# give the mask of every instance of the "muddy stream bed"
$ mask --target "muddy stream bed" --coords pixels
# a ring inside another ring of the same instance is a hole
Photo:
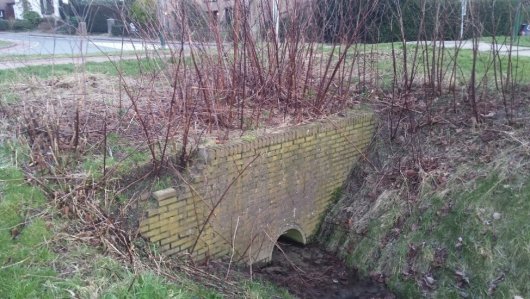
[[[347,267],[339,258],[316,245],[301,246],[281,239],[274,251],[272,262],[254,270],[255,276],[261,279],[270,281],[279,286],[288,289],[290,293],[299,298],[339,298],[344,299],[363,298],[370,298],[393,299],[397,297],[385,288],[384,284],[368,278],[360,277],[356,270]]]

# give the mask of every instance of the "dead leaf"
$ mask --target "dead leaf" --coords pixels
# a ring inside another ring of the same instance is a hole
[[[461,288],[468,286],[470,282],[469,278],[464,271],[459,270],[458,269],[455,273],[458,287]]]
[[[62,209],[62,211],[61,209],[63,215],[67,218],[69,218],[69,215],[70,209],[68,205],[65,205]]]
[[[16,239],[20,233],[20,231],[18,227],[14,227],[16,228],[11,229],[11,233],[12,239]]]

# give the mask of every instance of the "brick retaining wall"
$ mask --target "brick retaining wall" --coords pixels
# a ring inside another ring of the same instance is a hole
[[[305,244],[317,230],[323,215],[359,157],[360,153],[366,149],[373,135],[374,123],[372,114],[367,112],[351,112],[343,116],[331,117],[325,120],[288,128],[279,132],[253,138],[247,138],[223,145],[212,145],[199,148],[187,173],[183,176],[181,185],[153,193],[157,207],[148,211],[146,217],[140,224],[140,231],[142,235],[160,246],[161,251],[167,254],[189,253],[194,246],[192,255],[198,259],[234,254],[235,259],[253,263],[270,260],[273,247],[279,236],[286,234],[291,238]]]

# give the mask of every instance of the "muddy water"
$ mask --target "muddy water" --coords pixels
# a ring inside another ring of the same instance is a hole
[[[271,263],[260,268],[256,274],[261,278],[272,282],[287,289],[298,298],[339,298],[343,299],[364,298],[370,298],[393,299],[397,297],[386,289],[384,285],[365,278],[360,278],[356,271],[348,268],[335,256],[314,245],[300,246],[281,239],[273,254],[273,259]]]

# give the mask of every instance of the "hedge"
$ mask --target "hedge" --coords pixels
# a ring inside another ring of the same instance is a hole
[[[403,17],[404,36],[406,40],[429,39],[437,32],[437,37],[449,40],[459,38],[461,17],[461,0],[441,0],[437,1],[425,0],[380,0],[377,8],[367,20],[360,33],[361,41],[373,43],[396,41],[402,39],[397,14],[400,7]],[[466,17],[465,38],[468,38],[474,34],[488,36],[493,34],[500,35],[510,35],[514,25],[514,16],[517,0],[496,1],[486,0],[474,0],[469,2],[469,9]],[[351,34],[358,20],[359,10],[363,11],[370,2],[366,1],[336,0],[316,0],[315,16],[317,24],[320,29],[325,42],[332,42],[346,35]],[[425,18],[423,24],[420,22],[423,3],[425,3]],[[478,26],[469,26],[473,19]],[[528,15],[525,10],[522,15]],[[439,25],[437,31],[435,25]]]

